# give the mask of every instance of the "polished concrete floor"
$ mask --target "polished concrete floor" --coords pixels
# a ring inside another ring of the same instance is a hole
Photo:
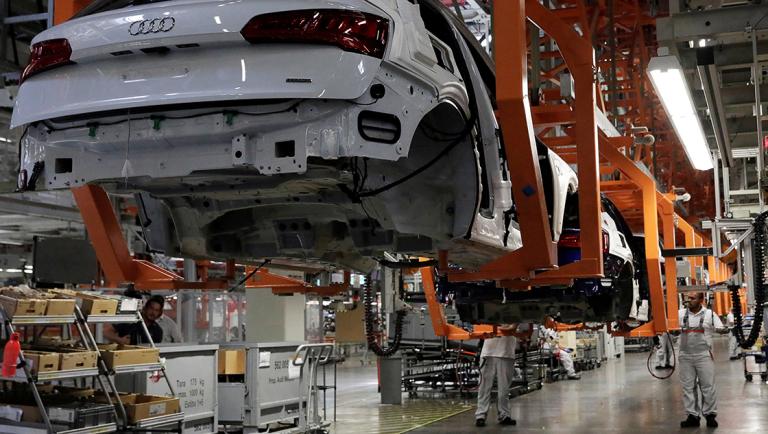
[[[655,380],[646,369],[647,354],[627,354],[623,358],[610,361],[597,370],[584,372],[581,381],[563,381],[545,385],[543,389],[514,399],[512,403],[513,416],[519,421],[516,427],[500,427],[494,423],[495,413],[490,413],[488,427],[474,428],[473,403],[458,398],[404,399],[403,407],[380,405],[376,387],[376,370],[371,368],[348,368],[339,370],[339,409],[338,420],[332,431],[338,434],[355,433],[397,433],[406,432],[423,434],[480,432],[489,433],[505,432],[633,433],[703,432],[712,431],[703,427],[698,430],[679,430],[679,422],[684,416],[681,399],[681,393],[677,373],[667,380]],[[720,427],[717,431],[723,433],[752,433],[768,431],[768,385],[759,383],[759,376],[753,383],[746,383],[743,374],[743,362],[729,361],[726,354],[726,340],[716,339],[717,386],[718,390]]]

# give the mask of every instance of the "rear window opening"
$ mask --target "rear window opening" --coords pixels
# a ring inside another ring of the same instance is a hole
[[[166,2],[170,0],[97,0],[84,8],[74,16],[77,18],[98,13],[110,11],[132,6],[137,6],[156,3]]]

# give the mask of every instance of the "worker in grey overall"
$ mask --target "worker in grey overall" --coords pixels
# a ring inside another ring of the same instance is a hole
[[[517,339],[512,336],[501,336],[485,340],[481,353],[480,372],[480,383],[478,391],[478,402],[475,415],[477,428],[484,426],[490,406],[492,390],[495,378],[497,383],[497,417],[500,425],[516,425],[516,421],[511,416],[511,409],[509,395],[509,391],[514,375],[514,361]],[[515,332],[516,325],[499,327],[500,329]]]
[[[726,325],[729,330],[729,342],[728,340],[729,356],[730,360],[737,360],[740,358],[741,352],[740,348],[739,348],[736,336],[734,333],[735,323],[735,316],[732,308],[726,318]]]
[[[710,309],[703,307],[704,293],[695,293],[687,296],[688,307],[679,311],[680,333],[679,346],[679,360],[680,378],[683,390],[683,402],[688,418],[679,425],[684,428],[700,427],[700,414],[704,415],[707,427],[717,427],[716,415],[717,411],[714,365],[712,351],[712,334],[714,330],[720,333],[727,332],[719,318]],[[697,394],[701,395],[701,405],[699,405]]]
[[[673,369],[674,354],[673,349],[674,342],[672,337],[669,333],[665,333],[659,336],[659,347],[656,353],[656,365],[655,369],[659,370],[664,369]]]

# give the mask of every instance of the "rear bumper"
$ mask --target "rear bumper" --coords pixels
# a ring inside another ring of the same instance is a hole
[[[37,121],[89,114],[98,117],[101,112],[181,104],[274,99],[299,99],[318,98],[348,100],[356,99],[366,92],[378,73],[381,63],[380,59],[343,51],[334,47],[294,45],[261,45],[257,49],[244,42],[241,46],[220,49],[177,49],[166,55],[149,55],[141,53],[117,57],[99,62],[69,65],[45,72],[29,79],[20,88],[12,116],[12,127],[23,126]]]
[[[354,156],[393,161],[408,155],[410,144],[421,116],[404,116],[397,109],[409,103],[392,97],[372,105],[362,106],[348,101],[296,100],[261,106],[180,111],[138,116],[131,121],[102,119],[103,126],[76,125],[62,124],[52,131],[45,125],[31,125],[22,141],[22,177],[30,178],[36,163],[44,163],[44,169],[37,182],[36,189],[70,188],[92,182],[134,179],[137,186],[147,178],[171,178],[188,176],[196,172],[227,171],[231,173],[251,173],[260,175],[297,174],[306,172],[309,157],[318,157],[328,160]],[[372,113],[384,114],[392,127],[397,129],[397,141],[372,140],[362,119]],[[416,114],[421,112],[411,107]]]

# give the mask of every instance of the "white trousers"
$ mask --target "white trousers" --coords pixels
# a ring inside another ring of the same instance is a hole
[[[511,411],[509,395],[509,391],[514,373],[514,360],[509,358],[489,357],[484,357],[481,362],[481,375],[478,393],[478,400],[477,409],[475,415],[477,419],[481,418],[486,419],[490,406],[492,390],[495,378],[497,382],[497,417],[500,420],[506,417],[511,417]]]
[[[729,357],[738,357],[741,352],[736,338],[732,331],[729,334],[729,342],[728,340],[729,348]]]
[[[714,363],[712,356],[709,352],[691,354],[682,352],[679,356],[679,364],[678,368],[683,391],[683,403],[687,413],[694,416],[716,414],[717,410],[715,381],[714,368]],[[699,395],[702,399],[699,403]]]
[[[674,343],[672,337],[666,333],[659,336],[660,347],[657,351],[656,356],[657,359],[656,366],[670,366],[674,364],[673,355],[673,347]]]
[[[574,364],[573,359],[570,353],[566,351],[562,350],[558,350],[558,356],[561,364],[566,371],[567,375],[571,376],[575,374]]]

